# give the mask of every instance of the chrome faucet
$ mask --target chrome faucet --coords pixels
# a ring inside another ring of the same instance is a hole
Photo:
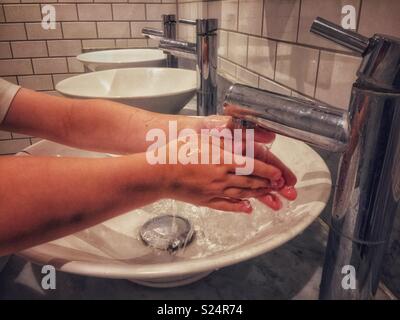
[[[378,34],[369,39],[359,34],[342,28],[321,18],[317,18],[311,26],[311,32],[317,34],[354,51],[363,57],[352,91],[348,112],[318,102],[303,100],[237,84],[233,85],[227,93],[224,105],[224,113],[239,119],[246,125],[258,125],[284,135],[336,152],[342,152],[330,224],[330,229],[320,290],[320,299],[368,299],[373,297],[378,287],[384,254],[388,243],[394,219],[400,208],[400,39],[384,35]],[[351,284],[347,288],[345,275],[355,276],[355,288]]]
[[[181,19],[177,22],[196,26],[196,43],[178,40],[176,38],[176,20],[174,15],[167,15],[168,19],[163,16],[164,27],[164,31],[150,28],[143,28],[142,33],[146,36],[160,40],[159,44],[159,48],[164,50],[170,56],[176,59],[176,57],[183,57],[196,61],[199,75],[199,81],[197,93],[197,114],[203,116],[216,114],[217,108],[217,35],[218,23],[217,19],[201,19],[193,20]],[[169,36],[166,31],[166,24],[170,31]],[[168,21],[167,25],[165,21]]]
[[[142,34],[149,38],[158,39],[164,38],[171,39],[176,39],[176,16],[173,14],[164,14],[160,17],[162,17],[162,22],[163,30],[154,29],[152,28],[142,28]],[[178,68],[178,61],[176,57],[170,54],[167,54],[167,59],[166,63],[167,67],[174,68]]]

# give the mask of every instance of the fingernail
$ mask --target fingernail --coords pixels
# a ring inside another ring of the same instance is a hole
[[[252,207],[249,201],[247,200],[243,200],[245,201],[242,201],[241,205],[241,209],[245,212],[249,214],[251,213],[253,208]]]
[[[282,177],[277,180],[271,181],[271,188],[274,189],[280,189],[285,185],[285,181],[283,177]]]
[[[273,175],[272,179],[274,180],[272,181],[280,180],[278,179],[282,178],[282,172],[278,169],[276,169],[276,171]]]

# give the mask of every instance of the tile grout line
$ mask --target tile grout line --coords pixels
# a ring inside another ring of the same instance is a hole
[[[321,50],[319,50],[318,53],[318,58],[316,74],[314,88],[313,98],[315,98],[317,89],[319,73],[320,62],[321,58]]]
[[[297,30],[296,39],[296,43],[298,43],[299,36],[300,22],[301,16],[302,0],[299,0],[299,10],[298,15]]]

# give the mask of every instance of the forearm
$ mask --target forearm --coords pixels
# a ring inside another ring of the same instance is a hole
[[[149,129],[156,128],[168,131],[168,124],[170,120],[176,120],[178,124],[178,129],[189,128],[199,129],[201,125],[201,120],[194,118],[183,116],[159,114],[109,101],[90,99],[86,100],[70,99],[52,96],[25,89],[21,89],[17,94],[12,103],[8,114],[2,126],[2,130],[9,130],[44,138],[75,147],[89,150],[123,154],[142,152],[146,150],[149,143],[145,138]]]
[[[147,163],[143,154],[138,154],[131,156],[103,159],[64,158],[20,157],[5,157],[0,160],[1,177],[0,184],[0,256],[61,237],[101,222],[123,212],[151,203],[163,197],[162,172],[160,166],[152,166]]]

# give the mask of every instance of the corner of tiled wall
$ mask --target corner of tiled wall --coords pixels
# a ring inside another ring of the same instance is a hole
[[[361,60],[346,49],[313,35],[309,31],[313,18],[320,16],[339,24],[342,17],[341,9],[345,5],[351,5],[355,7],[357,15],[357,31],[368,36],[380,32],[400,36],[400,21],[397,16],[400,9],[400,1],[390,0],[377,1],[373,0],[228,0],[207,1],[208,17],[218,18],[220,23],[219,38],[219,72],[231,80],[302,97],[320,100],[340,108],[347,108],[350,97],[351,87]]]
[[[84,50],[121,48],[152,47],[157,46],[154,41],[143,38],[141,34],[142,27],[146,26],[160,28],[161,24],[161,13],[177,13],[177,0],[0,0],[0,76],[24,87],[48,93],[55,94],[55,85],[60,81],[71,76],[84,72],[83,65],[74,58]],[[12,154],[19,151],[34,142],[36,138],[0,131],[0,154]],[[46,3],[54,6],[56,10],[56,30],[46,30],[41,27],[42,13],[42,8]]]

